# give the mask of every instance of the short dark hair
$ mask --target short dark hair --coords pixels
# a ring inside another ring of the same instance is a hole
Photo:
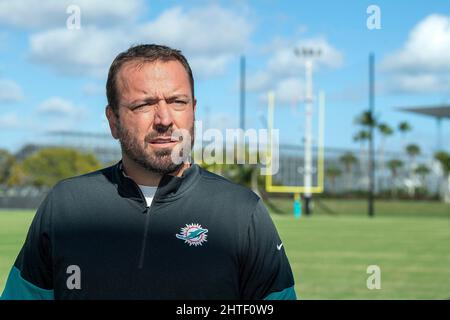
[[[192,71],[187,60],[180,50],[174,49],[167,46],[152,44],[143,44],[130,47],[127,51],[122,52],[116,56],[109,69],[106,87],[106,92],[108,104],[117,116],[118,114],[118,105],[119,101],[117,83],[117,75],[121,68],[126,62],[135,61],[150,62],[161,61],[165,62],[170,61],[179,61],[183,66],[188,74],[191,87],[192,98],[194,99],[194,80]]]

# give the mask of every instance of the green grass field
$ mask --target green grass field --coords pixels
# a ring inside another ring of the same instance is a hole
[[[276,200],[276,204],[287,214],[273,214],[272,216],[282,238],[294,273],[297,293],[300,299],[450,299],[450,206],[435,202],[399,202],[381,201],[376,203],[377,217],[370,219],[365,216],[366,205],[365,201],[323,200],[324,205],[334,210],[335,214],[327,214],[317,205],[313,216],[296,220],[290,216],[291,202],[287,200]],[[23,242],[33,215],[31,211],[4,211],[0,212],[0,291],[2,291],[10,268]],[[367,275],[366,270],[369,265],[378,265],[381,269],[381,290],[369,290],[366,286]]]

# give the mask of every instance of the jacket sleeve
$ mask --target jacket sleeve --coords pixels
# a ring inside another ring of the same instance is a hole
[[[241,287],[242,299],[247,300],[259,300],[263,299],[272,300],[296,300],[296,295],[294,287],[294,280],[291,268],[282,243],[274,224],[267,210],[263,204],[261,199],[259,199],[255,210],[250,220],[247,233],[244,238],[243,252],[244,254],[242,258],[244,262],[241,268]]]
[[[40,206],[34,218],[30,227],[24,244],[20,251],[10,272],[2,295],[0,300],[50,300],[54,299],[52,268],[51,229],[51,192]]]

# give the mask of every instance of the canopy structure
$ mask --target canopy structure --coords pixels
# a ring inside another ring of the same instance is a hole
[[[442,150],[442,140],[441,123],[442,119],[450,119],[450,105],[446,104],[447,105],[441,105],[429,106],[407,107],[397,107],[398,110],[417,114],[432,117],[436,119],[437,129],[437,140],[436,144],[437,150]]]
[[[437,119],[448,118],[450,118],[450,105],[442,105],[438,106],[432,106],[426,107],[428,106],[420,107],[405,107],[397,108],[403,111],[405,111],[419,114],[424,115],[430,116]]]

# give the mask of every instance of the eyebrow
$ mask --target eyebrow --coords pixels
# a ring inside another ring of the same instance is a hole
[[[162,99],[160,99],[156,97],[146,97],[148,98],[138,99],[137,99],[127,104],[129,106],[133,106],[138,105],[144,103],[155,103]],[[175,94],[171,96],[165,98],[166,101],[169,101],[181,98],[186,98],[190,100],[189,96],[185,94]]]

